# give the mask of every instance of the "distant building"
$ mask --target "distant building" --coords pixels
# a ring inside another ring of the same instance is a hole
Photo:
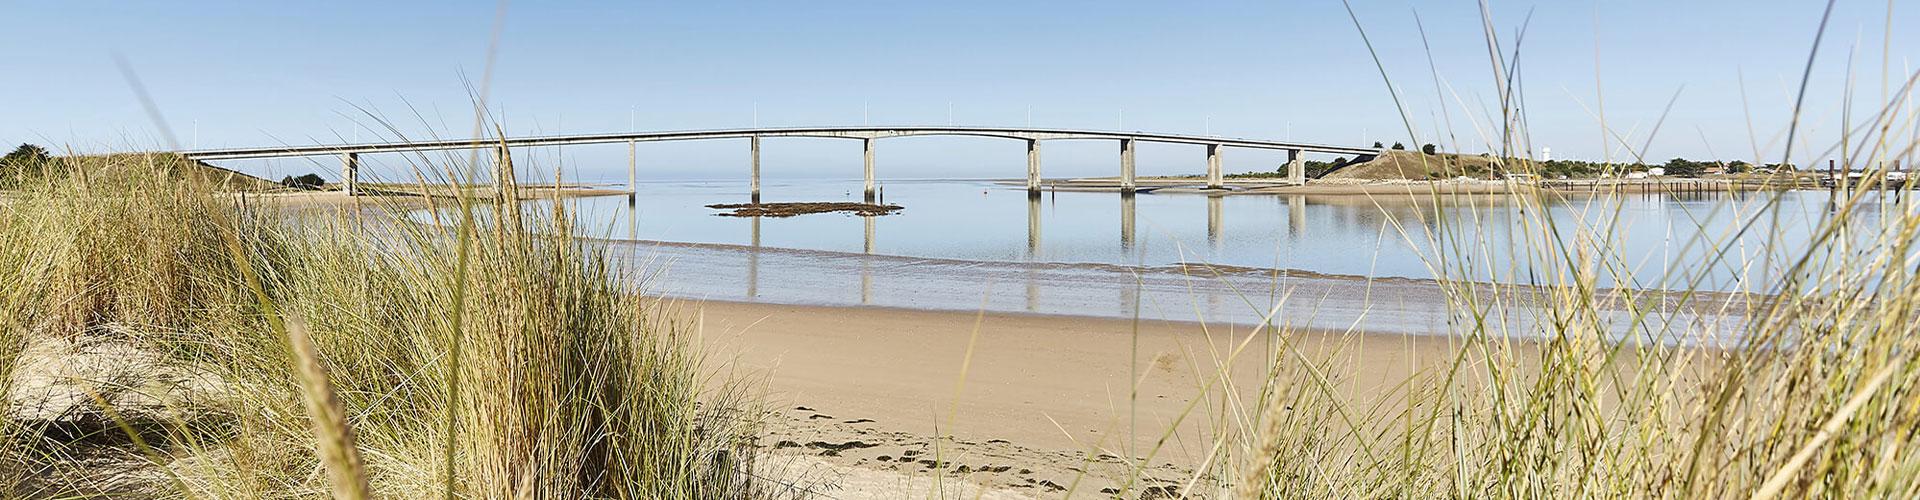
[[[1541,149],[1542,157],[1542,161],[1545,162],[1553,161],[1553,158],[1550,147],[1544,147]]]
[[[1662,167],[1652,167],[1647,170],[1646,174],[1649,176],[1662,176],[1666,175],[1666,170]]]

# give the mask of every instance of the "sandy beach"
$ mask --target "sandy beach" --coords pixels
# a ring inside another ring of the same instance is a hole
[[[942,450],[955,474],[989,487],[1036,493],[1060,492],[1077,478],[1084,493],[1112,487],[1127,476],[1119,456],[1144,458],[1164,431],[1177,427],[1145,474],[1167,484],[1184,482],[1194,466],[1204,461],[1223,404],[1252,404],[1271,345],[1250,326],[1038,315],[706,302],[682,304],[700,318],[711,371],[716,377],[744,377],[764,382],[766,403],[781,415],[765,439],[778,451],[824,467],[858,471],[853,477],[894,474],[901,480],[933,471],[931,436],[952,435]],[[1300,332],[1279,336],[1310,357],[1323,357],[1343,345],[1354,374],[1340,385],[1355,402],[1376,398],[1420,368],[1447,359],[1448,339],[1441,337]],[[1130,381],[1138,379],[1138,396],[1129,393]],[[1226,373],[1230,387],[1222,388],[1220,373]]]

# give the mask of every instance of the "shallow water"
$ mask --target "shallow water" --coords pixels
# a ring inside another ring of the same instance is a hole
[[[890,181],[884,185],[883,201],[907,207],[898,215],[869,218],[830,213],[781,218],[720,217],[703,205],[746,201],[747,186],[736,182],[644,182],[633,201],[617,196],[568,201],[584,236],[609,239],[623,260],[655,274],[648,286],[658,293],[689,298],[831,305],[860,305],[1254,323],[1277,308],[1277,322],[1305,327],[1420,333],[1444,331],[1453,314],[1433,278],[1437,276],[1506,283],[1553,283],[1536,263],[1564,257],[1527,255],[1552,233],[1560,248],[1582,248],[1575,260],[1604,258],[1635,276],[1631,284],[1601,276],[1599,287],[1767,291],[1787,257],[1802,252],[1812,230],[1829,209],[1827,192],[1661,195],[1577,196],[1529,209],[1504,196],[1445,197],[1440,203],[1412,203],[1408,197],[1276,195],[1209,196],[1194,194],[1051,192],[1032,198],[1022,188],[989,181]],[[859,181],[767,182],[762,201],[846,201],[859,199]],[[1187,262],[1230,267],[1225,275],[1174,266]]]
[[[1523,226],[1527,221],[1552,220],[1565,249],[1584,239],[1610,242],[1609,248],[1588,253],[1607,255],[1639,279],[1634,288],[1670,288],[1700,277],[1704,289],[1737,290],[1745,283],[1767,283],[1775,276],[1762,266],[1702,266],[1717,256],[1724,262],[1759,262],[1770,247],[1775,259],[1797,254],[1828,205],[1826,191],[1780,192],[1779,217],[1756,213],[1772,193],[1576,197],[1546,205],[1547,218],[1531,217],[1505,196],[1449,197],[1440,205],[1410,202],[1408,197],[1273,195],[1208,196],[1192,194],[1049,192],[1035,198],[1018,187],[986,181],[894,181],[884,184],[883,201],[907,207],[897,215],[870,219],[836,213],[762,219],[721,217],[703,205],[746,201],[748,192],[740,182],[643,183],[631,205],[623,196],[572,201],[586,235],[616,239],[725,244],[880,255],[1000,262],[1088,263],[1145,266],[1197,263],[1371,277],[1433,278],[1440,267],[1446,276],[1520,284],[1539,279],[1526,269],[1508,268],[1511,263],[1533,261],[1523,253],[1540,247],[1541,229]],[[763,189],[764,201],[846,201],[860,198],[858,181],[769,182]],[[1477,269],[1456,269],[1437,255],[1475,254]],[[1734,236],[1748,221],[1758,221],[1742,236]],[[1781,243],[1768,244],[1766,235],[1777,235]],[[1617,286],[1604,276],[1602,286]]]

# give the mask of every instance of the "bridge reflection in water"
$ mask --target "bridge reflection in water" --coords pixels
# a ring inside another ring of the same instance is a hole
[[[1311,250],[1318,240],[1345,234],[1374,236],[1385,232],[1376,204],[1299,195],[1212,197],[1067,193],[995,198],[975,189],[963,200],[971,204],[986,195],[989,201],[961,213],[860,219],[860,244],[854,247],[851,220],[830,216],[774,221],[755,218],[713,220],[711,213],[697,212],[699,229],[724,229],[732,237],[702,235],[714,244],[636,241],[661,238],[662,231],[641,226],[632,218],[621,222],[630,241],[614,241],[615,255],[660,278],[648,288],[675,297],[795,304],[845,305],[1082,315],[1253,323],[1282,296],[1288,296],[1277,323],[1303,327],[1347,328],[1357,319],[1364,330],[1411,333],[1445,331],[1449,315],[1448,302],[1435,287],[1269,269],[1296,266],[1292,256]],[[1215,270],[1171,265],[1159,256],[1175,250],[1202,262],[1205,248],[1240,248],[1261,245],[1276,257],[1270,265],[1241,259],[1235,268]],[[945,252],[987,256],[940,258],[920,248],[931,235],[944,236]],[[986,240],[950,225],[976,220],[998,239]],[[889,247],[879,246],[878,230],[892,229]],[[1204,238],[1209,242],[1199,249],[1180,245]],[[1139,227],[1140,210],[1148,210],[1147,228]],[[1114,246],[1127,249],[1124,258],[1112,255]],[[1400,213],[1401,220],[1417,220],[1413,213]],[[1225,210],[1237,210],[1229,222]]]
[[[1049,259],[1061,257],[1048,252],[1045,226],[1050,217],[1048,211],[1063,209],[1052,205],[1056,195],[1033,194],[1025,195],[1026,239],[1020,258],[1030,263],[1020,275],[1023,300],[1021,310],[1028,312],[1046,312],[1046,294],[1052,290],[1046,284],[1046,274],[1040,270],[1047,266],[1072,264],[1049,264]],[[875,305],[876,273],[887,264],[878,245],[879,217],[862,217],[859,265],[852,269],[858,275],[857,304]],[[776,248],[763,249],[763,217],[747,217],[745,247],[740,264],[742,271],[742,299],[755,300],[762,298],[762,260],[764,251],[784,251]],[[1141,250],[1141,234],[1138,226],[1139,196],[1148,196],[1121,192],[1112,196],[1117,199],[1118,247],[1129,253]],[[1286,195],[1248,199],[1270,199],[1284,211],[1286,233],[1295,237],[1307,235],[1310,222],[1307,195]],[[1219,251],[1228,237],[1225,217],[1228,201],[1225,196],[1204,196],[1205,237],[1209,248]],[[1140,298],[1136,290],[1122,287],[1115,291],[1123,310],[1133,310]],[[625,217],[626,237],[630,240],[642,240],[638,216],[629,215]],[[1219,296],[1207,298],[1210,308],[1219,306]],[[629,210],[634,210],[635,205],[628,203]]]
[[[760,299],[761,264],[762,248],[762,217],[748,217],[748,244],[744,252],[744,299]],[[859,274],[859,304],[867,305],[874,304],[874,259],[864,258],[876,256],[878,217],[861,217],[863,230]],[[1023,257],[1036,267],[1047,265],[1043,234],[1045,218],[1042,195],[1027,196],[1027,241]],[[1132,193],[1119,194],[1119,230],[1118,241],[1121,248],[1131,250],[1138,244],[1136,195]],[[1209,196],[1207,200],[1207,224],[1209,241],[1217,249],[1224,236],[1223,203],[1219,196]],[[1025,271],[1025,311],[1040,312],[1042,300],[1042,278],[1034,267]],[[1304,229],[1304,197],[1289,200],[1294,228]],[[637,216],[627,216],[627,239],[640,240]],[[1130,309],[1137,303],[1138,295],[1134,290],[1122,289],[1120,295],[1121,303]]]

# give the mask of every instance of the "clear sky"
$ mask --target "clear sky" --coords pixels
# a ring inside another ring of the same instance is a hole
[[[1340,1],[1300,2],[687,2],[655,3],[523,2],[507,5],[489,100],[511,134],[819,125],[900,124],[1020,125],[1197,133],[1362,145],[1376,141],[1433,142],[1471,152],[1485,151],[1497,102],[1476,2],[1353,1],[1420,137],[1412,140],[1364,43]],[[119,53],[144,84],[182,148],[235,147],[391,139],[380,118],[410,136],[467,136],[474,120],[464,80],[480,81],[497,6],[488,2],[1,2],[0,144],[31,142],[84,151],[142,149],[166,146],[112,59]],[[1533,142],[1562,158],[1601,158],[1596,80],[1600,81],[1608,123],[1639,148],[1675,91],[1683,90],[1647,155],[1777,160],[1793,96],[1824,3],[1815,1],[1492,1],[1493,21],[1509,51],[1520,27],[1531,16],[1519,57]],[[1901,82],[1916,55],[1920,6],[1895,5],[1891,43],[1885,41],[1888,3],[1848,0],[1837,8],[1810,87],[1806,131],[1815,150],[1836,141],[1850,53],[1854,64],[1857,116],[1876,107],[1883,79]],[[912,137],[879,143],[882,177],[1017,176],[1024,172],[1024,147],[1011,140]],[[719,178],[744,176],[745,141],[641,145],[643,178]],[[858,177],[860,160],[856,141],[785,139],[767,141],[764,160],[769,177]],[[625,179],[623,144],[527,152],[527,157],[584,179]],[[1117,148],[1109,142],[1047,143],[1047,175],[1112,175]],[[1142,173],[1198,173],[1204,161],[1197,146],[1142,145]],[[335,171],[331,161],[235,162],[236,168],[266,175]],[[1282,160],[1270,153],[1228,150],[1228,170],[1270,170]],[[1415,21],[1416,9],[1426,28],[1441,82],[1436,86]]]

